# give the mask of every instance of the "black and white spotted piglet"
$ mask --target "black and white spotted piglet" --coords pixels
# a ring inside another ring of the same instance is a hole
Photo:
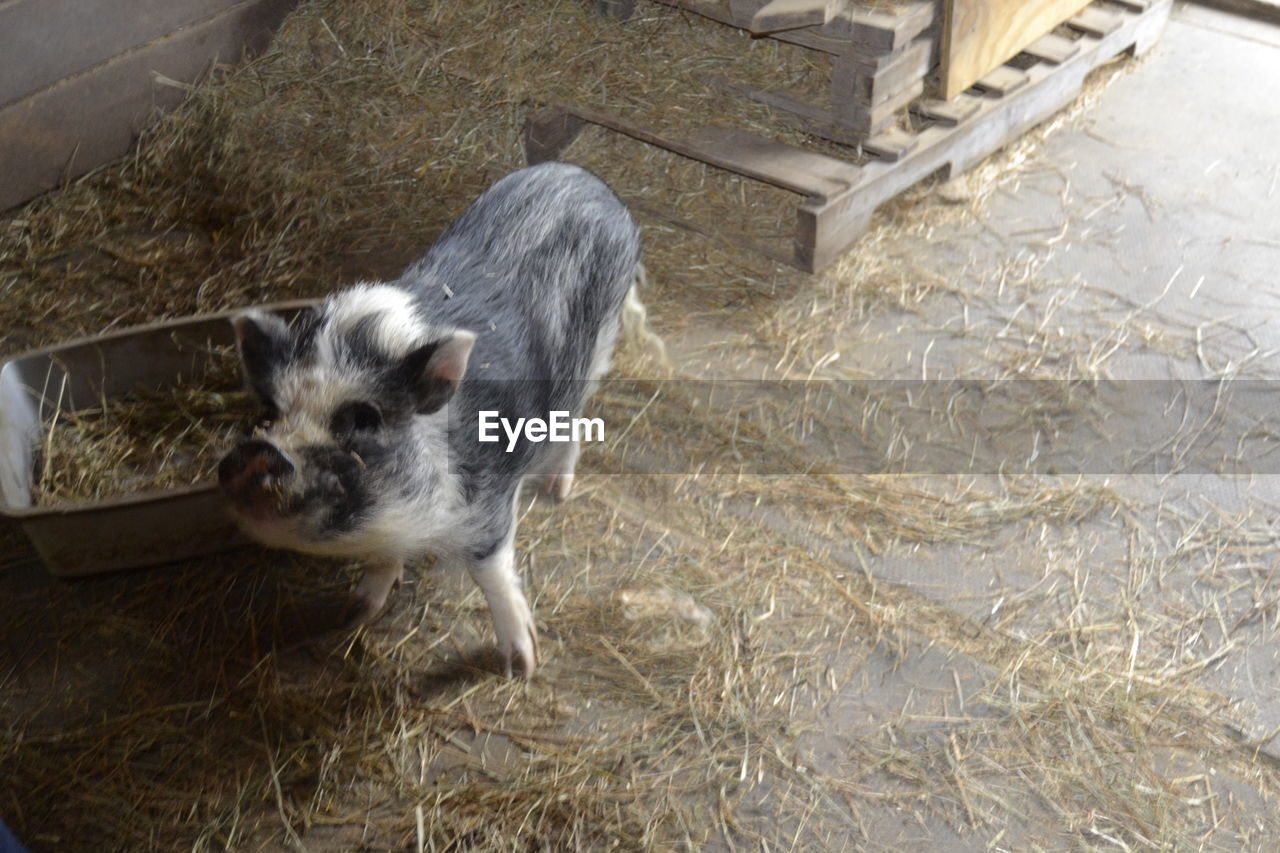
[[[513,542],[517,496],[523,479],[531,478],[555,497],[568,495],[578,454],[577,443],[478,441],[478,411],[497,411],[503,419],[546,418],[554,410],[580,414],[592,383],[608,370],[624,304],[641,270],[638,228],[617,197],[593,174],[568,164],[548,163],[515,172],[496,183],[450,225],[428,252],[393,283],[356,285],[333,295],[289,326],[275,315],[250,310],[233,320],[247,382],[267,406],[268,425],[233,449],[220,463],[219,480],[240,525],[250,536],[269,546],[364,559],[367,569],[356,590],[359,623],[380,613],[408,558],[426,553],[464,564],[488,600],[507,674],[517,660],[527,675],[538,664],[535,624],[517,573]]]

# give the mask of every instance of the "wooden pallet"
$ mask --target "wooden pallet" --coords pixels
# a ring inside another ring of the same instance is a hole
[[[809,132],[842,143],[857,142],[885,131],[925,89],[928,76],[937,65],[942,11],[942,0],[901,0],[895,7],[869,8],[841,1],[816,7],[822,16],[811,19],[805,15],[816,10],[812,2],[802,2],[805,14],[782,13],[781,17],[767,15],[781,0],[657,0],[663,4],[690,11],[720,23],[796,45],[815,53],[815,66],[829,66],[830,74],[826,94],[815,103],[784,89],[755,89],[735,82],[740,94],[790,114],[791,121]]]
[[[1064,107],[1077,95],[1088,73],[1121,53],[1141,54],[1156,42],[1167,21],[1173,0],[1123,0],[1117,5],[1094,4],[1067,23],[1081,35],[1069,45],[1047,41],[980,81],[980,85],[950,101],[922,101],[912,108],[923,121],[918,129],[901,132],[880,150],[862,148],[878,158],[861,165],[783,143],[740,129],[711,125],[677,136],[661,134],[623,119],[577,105],[556,102],[532,113],[525,128],[526,156],[530,164],[558,158],[587,122],[692,159],[793,192],[803,197],[797,206],[791,263],[805,271],[818,272],[843,255],[868,228],[872,214],[881,205],[928,176],[941,172],[946,176],[960,174]]]

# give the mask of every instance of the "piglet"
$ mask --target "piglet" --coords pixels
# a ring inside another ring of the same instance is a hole
[[[568,495],[579,451],[578,441],[479,441],[479,413],[513,422],[558,412],[579,415],[595,382],[608,371],[625,303],[638,308],[633,287],[641,274],[639,230],[620,200],[597,176],[570,164],[546,163],[511,173],[487,190],[447,228],[430,250],[392,283],[361,283],[336,293],[289,325],[275,315],[251,310],[233,319],[245,380],[267,408],[263,426],[231,450],[219,464],[219,480],[237,522],[248,535],[267,546],[363,560],[366,570],[355,591],[353,624],[368,622],[381,612],[408,559],[427,553],[464,565],[487,598],[507,676],[517,664],[527,676],[539,664],[535,623],[518,575],[513,545],[518,494],[527,478],[558,499]]]

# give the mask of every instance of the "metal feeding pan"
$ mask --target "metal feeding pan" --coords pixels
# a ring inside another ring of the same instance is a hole
[[[177,488],[140,491],[101,500],[33,505],[33,479],[45,423],[61,399],[62,411],[74,411],[132,391],[157,390],[173,385],[180,376],[194,376],[210,348],[235,343],[230,318],[240,309],[140,326],[25,353],[0,363],[0,514],[15,521],[25,532],[51,575],[72,577],[166,562],[234,547],[245,543],[228,518],[221,493],[213,482]],[[316,300],[298,300],[261,306],[288,319],[315,304]]]

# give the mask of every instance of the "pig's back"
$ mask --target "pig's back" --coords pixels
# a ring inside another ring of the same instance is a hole
[[[491,379],[542,379],[560,381],[585,378],[600,330],[615,322],[639,262],[639,234],[635,223],[616,195],[599,178],[579,167],[562,163],[546,163],[511,173],[490,188],[447,228],[425,256],[407,271],[398,284],[414,291],[428,322],[470,329],[479,336],[470,361],[469,377]]]
[[[522,440],[508,453],[505,442],[477,443],[477,412],[490,409],[513,422],[518,418],[546,418],[551,411],[580,413],[599,340],[611,348],[622,304],[636,276],[640,252],[638,228],[621,202],[601,180],[580,167],[551,162],[516,172],[498,182],[451,224],[424,257],[407,271],[397,284],[415,293],[426,322],[469,329],[478,336],[451,412],[450,443],[466,495],[505,495],[550,446]],[[495,514],[508,512],[500,499]]]

